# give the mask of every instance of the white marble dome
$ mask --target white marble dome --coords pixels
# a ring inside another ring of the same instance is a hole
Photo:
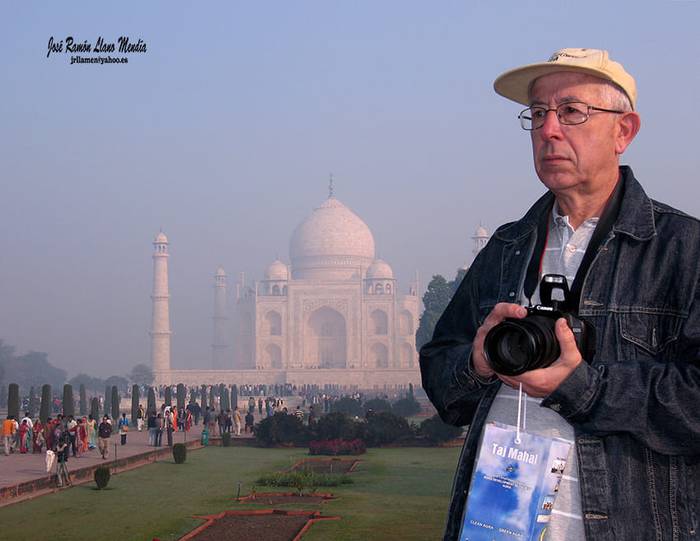
[[[322,205],[314,210],[311,215],[299,224],[292,235],[290,243],[290,254],[292,270],[292,276],[296,279],[340,280],[361,278],[374,259],[375,255],[375,245],[373,236],[369,228],[362,219],[336,198],[330,196]]]
[[[287,265],[278,259],[269,265],[265,273],[265,279],[273,281],[287,281],[289,278],[289,271]]]
[[[368,279],[394,279],[393,271],[390,265],[381,259],[376,259],[370,266],[367,270],[366,277]]]

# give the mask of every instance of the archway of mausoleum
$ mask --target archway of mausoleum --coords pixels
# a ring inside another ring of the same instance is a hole
[[[309,317],[307,321],[305,336],[305,354],[304,365],[309,367],[330,368],[345,368],[347,364],[347,332],[345,318],[337,311],[329,307],[323,307],[314,311]]]

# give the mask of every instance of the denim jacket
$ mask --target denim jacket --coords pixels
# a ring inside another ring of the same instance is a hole
[[[578,313],[596,327],[596,354],[578,367],[542,404],[568,421],[574,428],[585,533],[588,540],[700,540],[700,288],[700,221],[648,197],[627,166],[620,167],[624,193],[619,214],[607,238],[602,243],[584,279]],[[500,227],[479,254],[438,323],[432,340],[421,349],[420,359],[423,387],[444,421],[457,426],[470,424],[457,468],[444,540],[457,540],[483,423],[501,382],[486,382],[472,373],[469,364],[473,339],[479,326],[497,302],[516,302],[520,300],[526,269],[535,244],[539,219],[552,207],[553,195],[549,192],[539,199],[521,220]]]

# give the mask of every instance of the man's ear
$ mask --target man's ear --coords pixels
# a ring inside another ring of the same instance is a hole
[[[640,130],[641,124],[641,119],[638,113],[634,112],[627,112],[621,115],[620,115],[617,124],[617,129],[615,145],[615,150],[618,155],[621,155],[626,149]]]

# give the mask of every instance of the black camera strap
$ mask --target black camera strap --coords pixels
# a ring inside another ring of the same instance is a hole
[[[583,283],[588,270],[594,259],[599,249],[611,230],[618,216],[624,192],[624,179],[621,175],[599,219],[576,274],[567,299],[564,305],[560,305],[567,311],[578,312]],[[552,207],[543,215],[537,229],[537,236],[534,250],[528,266],[524,287],[524,295],[530,301],[539,281],[549,230]]]

